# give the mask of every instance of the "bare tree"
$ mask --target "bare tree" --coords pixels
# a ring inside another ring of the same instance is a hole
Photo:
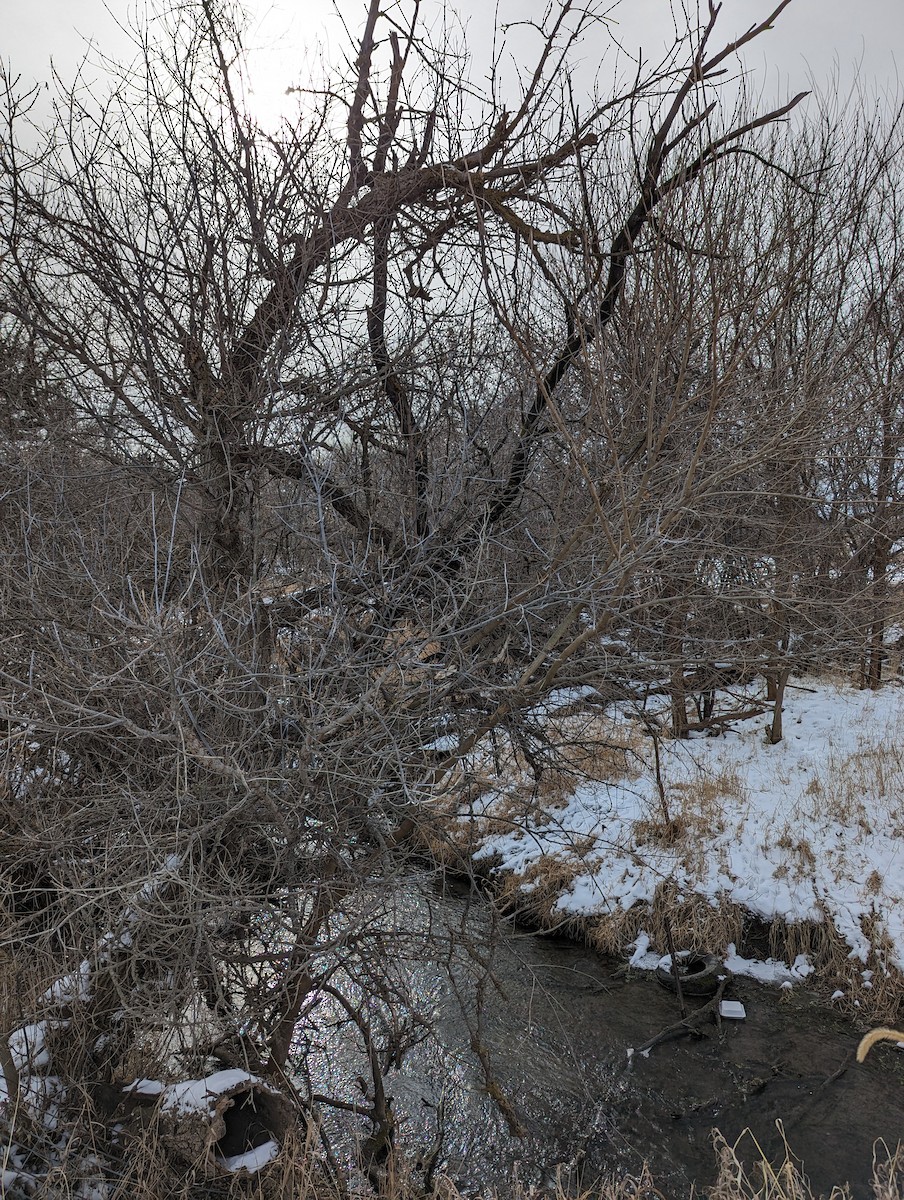
[[[684,671],[691,619],[733,541],[723,497],[743,490],[810,410],[807,390],[780,398],[785,377],[750,398],[758,357],[793,303],[769,234],[745,247],[753,219],[738,199],[775,174],[793,190],[801,184],[762,133],[801,100],[720,123],[714,86],[734,53],[771,26],[790,0],[721,50],[712,50],[717,6],[688,50],[611,97],[579,106],[568,86],[568,58],[581,35],[602,36],[595,13],[565,2],[550,11],[534,69],[506,105],[495,69],[486,96],[466,87],[456,57],[420,30],[416,2],[404,23],[371,0],[349,71],[310,92],[313,104],[274,135],[258,130],[243,101],[241,34],[224,7],[205,1],[164,11],[99,102],[77,85],[60,93],[55,120],[42,133],[28,127],[28,102],[8,82],[3,146],[3,325],[42,364],[44,401],[66,400],[65,456],[39,439],[26,462],[8,462],[5,613],[11,636],[0,674],[8,733],[8,940],[49,955],[34,1003],[48,1011],[58,1075],[83,1084],[99,1125],[112,1125],[129,1068],[199,1070],[212,1052],[290,1094],[306,1120],[329,1101],[371,1118],[374,1155],[393,1139],[377,1040],[401,1001],[372,897],[399,873],[407,844],[443,846],[442,796],[469,750],[496,732],[534,759],[525,713],[556,684],[605,680],[602,635],[626,613],[650,640],[663,628],[677,735],[688,730]],[[305,1071],[299,1037],[333,1003],[359,1035],[371,1074],[361,1103],[296,1089]],[[62,961],[84,985],[46,992]]]

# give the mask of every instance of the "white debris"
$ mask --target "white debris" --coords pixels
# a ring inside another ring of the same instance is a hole
[[[720,1016],[725,1019],[736,1020],[744,1020],[746,1017],[746,1010],[744,1006],[740,1001],[730,1000],[724,1000],[720,1002]]]
[[[657,956],[650,952],[651,939],[645,931],[640,931],[634,945],[634,951],[628,963],[632,967],[643,969],[655,969],[659,960]]]

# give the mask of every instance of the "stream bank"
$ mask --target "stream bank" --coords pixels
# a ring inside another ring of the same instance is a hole
[[[756,1161],[755,1141],[768,1159],[779,1163],[786,1157],[782,1131],[817,1193],[848,1182],[855,1197],[872,1195],[873,1143],[883,1138],[892,1151],[904,1133],[904,1055],[891,1046],[880,1047],[863,1066],[853,1060],[860,1033],[842,1014],[829,1010],[808,987],[779,990],[734,977],[725,995],[744,1002],[746,1020],[705,1024],[701,1035],[657,1044],[646,1056],[628,1053],[679,1020],[677,999],[648,972],[633,972],[563,937],[528,932],[509,921],[491,922],[486,898],[460,885],[447,886],[428,901],[433,936],[441,918],[451,937],[426,943],[404,963],[409,985],[433,1029],[386,1077],[387,1092],[393,1096],[400,1147],[424,1153],[436,1142],[438,1111],[445,1112],[442,1165],[465,1195],[492,1189],[516,1173],[523,1184],[552,1191],[558,1179],[570,1195],[604,1177],[638,1174],[645,1160],[664,1195],[678,1198],[712,1184],[717,1168],[712,1132],[717,1128],[731,1144],[748,1130],[743,1160]],[[408,910],[420,910],[423,901],[415,897]],[[691,1009],[705,1001],[688,999]]]

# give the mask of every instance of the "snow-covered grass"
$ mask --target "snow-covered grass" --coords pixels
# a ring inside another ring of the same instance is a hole
[[[478,860],[488,864],[509,897],[549,922],[573,922],[601,949],[625,951],[646,931],[657,950],[664,952],[664,919],[669,918],[681,943],[725,954],[729,943],[741,944],[752,916],[769,928],[772,952],[788,962],[807,952],[824,979],[851,1004],[877,1015],[895,1007],[904,994],[904,745],[904,689],[891,684],[874,694],[811,678],[790,682],[784,702],[784,740],[767,745],[768,713],[737,722],[718,737],[658,738],[660,773],[657,781],[649,717],[642,722],[622,704],[594,717],[602,770],[571,779],[563,792],[561,777],[551,791],[514,778],[493,785],[459,812],[459,828]]]

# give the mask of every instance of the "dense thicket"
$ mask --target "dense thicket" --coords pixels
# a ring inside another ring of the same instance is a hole
[[[38,966],[34,986],[87,963],[77,1023],[57,1051],[56,1074],[84,1082],[92,1110],[111,1121],[110,1088],[141,1055],[198,1065],[212,1047],[277,1079],[303,1056],[299,1034],[333,985],[365,1044],[375,1038],[365,997],[395,997],[367,894],[398,872],[407,846],[442,841],[436,796],[467,786],[466,754],[490,733],[539,770],[554,752],[524,715],[552,687],[590,683],[604,697],[666,690],[676,737],[720,717],[712,696],[721,683],[764,679],[779,696],[790,671],[831,664],[878,687],[895,603],[904,438],[901,112],[820,114],[814,104],[722,113],[716,85],[723,67],[786,6],[723,50],[715,49],[715,14],[673,61],[603,100],[576,100],[566,70],[576,41],[606,37],[587,13],[556,5],[539,41],[536,72],[514,93],[496,73],[482,96],[444,45],[370,7],[352,68],[307,95],[296,120],[265,134],[245,111],[240,38],[227,13],[206,0],[161,14],[128,69],[110,69],[108,95],[61,92],[53,121],[39,130],[10,82],[0,160],[3,629],[0,691],[6,736],[3,942]],[[366,1107],[385,1142],[391,1127],[375,1057]]]

